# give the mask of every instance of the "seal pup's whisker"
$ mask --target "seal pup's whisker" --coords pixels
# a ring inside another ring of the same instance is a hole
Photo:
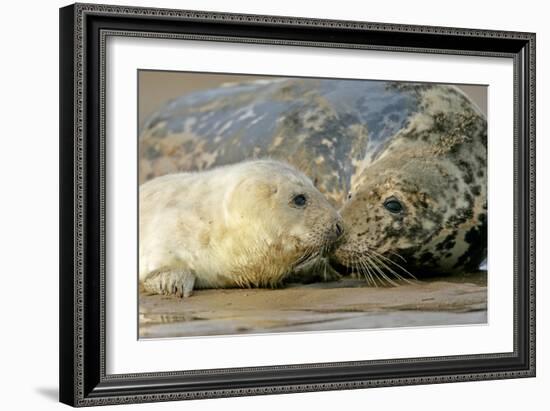
[[[310,248],[308,248],[293,264],[294,268],[298,268],[305,265],[319,256],[319,252]]]

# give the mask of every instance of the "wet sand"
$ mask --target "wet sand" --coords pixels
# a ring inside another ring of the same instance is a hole
[[[185,299],[140,293],[139,320],[140,338],[175,337],[264,333],[401,327],[482,324],[487,322],[487,280],[486,271],[457,277],[435,278],[393,287],[369,287],[362,280],[347,279],[331,282],[307,284],[291,284],[281,289],[241,289],[197,290],[192,297]]]

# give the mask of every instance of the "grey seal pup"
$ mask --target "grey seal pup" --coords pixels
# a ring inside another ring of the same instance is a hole
[[[218,167],[207,171],[170,174],[150,180],[139,188],[139,279],[146,291],[159,294],[171,294],[181,297],[189,297],[195,288],[262,287],[276,287],[291,272],[328,251],[343,232],[341,217],[307,177],[287,164],[271,160],[259,160]]]

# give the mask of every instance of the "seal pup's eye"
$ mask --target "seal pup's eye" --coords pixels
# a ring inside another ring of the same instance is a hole
[[[348,193],[347,198],[348,200],[352,198],[352,193],[350,193],[352,192]]]
[[[307,203],[307,197],[303,194],[298,194],[294,196],[291,201],[294,206],[301,208],[305,207]]]
[[[402,212],[403,211],[403,207],[401,203],[394,197],[390,197],[383,204],[386,209],[392,213],[397,214]]]

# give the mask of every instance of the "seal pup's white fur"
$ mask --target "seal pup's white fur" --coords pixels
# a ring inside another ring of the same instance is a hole
[[[202,172],[171,174],[154,179],[140,186],[139,257],[139,278],[146,291],[162,294],[174,294],[181,297],[189,296],[194,288],[259,287],[274,287],[294,269],[325,253],[342,233],[341,217],[306,176],[287,164],[271,160],[258,160],[221,167]]]

